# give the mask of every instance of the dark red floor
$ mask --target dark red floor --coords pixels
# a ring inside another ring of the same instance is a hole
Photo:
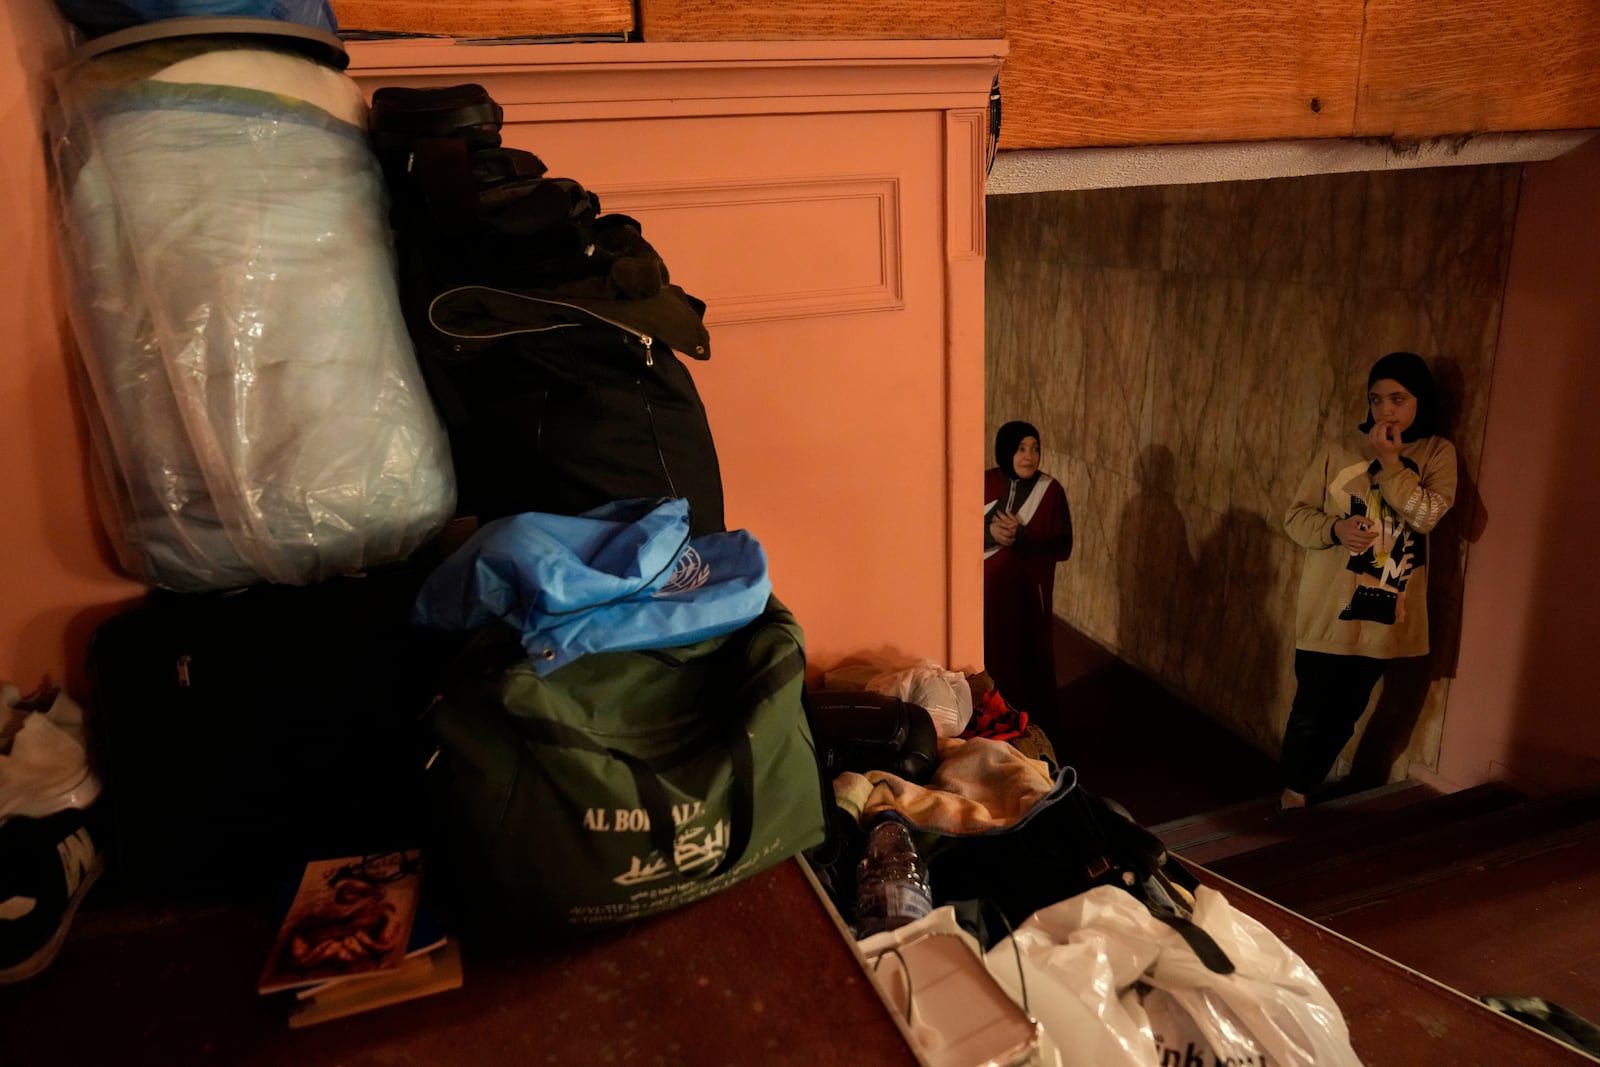
[[[638,1062],[683,1067],[912,1063],[898,1030],[796,865],[784,864],[708,900],[583,946],[519,960],[475,963],[463,989],[301,1031],[285,1029],[281,1008],[254,995],[253,982],[273,928],[273,917],[227,908],[149,911],[103,902],[85,911],[57,962],[37,980],[0,990],[0,1067],[64,1064],[382,1067],[429,1064]],[[1063,659],[1063,708],[1047,726],[1061,758],[1079,767],[1085,787],[1120,800],[1149,826],[1275,793],[1271,762],[1081,639]],[[1348,1010],[1352,1040],[1367,1067],[1408,1067],[1432,1063],[1567,1064],[1577,1059],[1544,1038],[1239,889],[1233,903],[1265,922],[1308,961]],[[1507,889],[1454,902],[1439,891],[1410,911],[1360,913],[1365,935],[1391,957],[1447,982],[1485,974],[1504,981],[1485,991],[1573,995],[1571,1008],[1588,1006],[1575,991],[1600,940],[1565,912],[1547,910],[1551,896]],[[1580,904],[1592,864],[1575,880],[1566,866],[1537,876],[1566,904]],[[1508,924],[1530,945],[1495,939]],[[1198,763],[1218,773],[1190,774]]]
[[[1085,789],[1120,802],[1144,825],[1149,826],[1279,793],[1276,762],[1083,636],[1058,622],[1056,637],[1057,675],[1061,698],[1054,714],[1039,716],[1060,760],[1075,767]]]
[[[1466,995],[1523,994],[1545,997],[1591,1020],[1600,1019],[1600,908],[1595,903],[1600,884],[1599,835],[1501,866],[1487,864],[1320,921],[1324,926]],[[1296,827],[1322,823],[1279,818],[1269,798],[1279,790],[1272,760],[1065,625],[1057,630],[1057,659],[1062,701],[1053,718],[1044,724],[1062,761],[1075,765],[1085,788],[1118,799],[1145,825],[1154,827],[1236,807],[1221,821],[1260,823],[1254,845],[1219,842],[1207,847],[1221,855],[1241,847],[1268,847],[1296,838]],[[1353,811],[1351,820],[1382,818],[1383,807],[1400,801],[1375,796],[1367,811]],[[1318,811],[1317,820],[1338,819],[1336,811]],[[1202,863],[1206,846],[1193,851]]]

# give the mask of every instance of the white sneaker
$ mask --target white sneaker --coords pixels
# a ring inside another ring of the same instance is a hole
[[[83,710],[61,690],[46,683],[36,692],[23,696],[14,684],[0,682],[0,705],[7,713],[0,721],[0,824],[13,815],[39,818],[70,808],[84,809],[100,795],[101,783],[89,766],[84,736]]]
[[[18,982],[36,975],[51,963],[61,948],[80,903],[103,869],[101,853],[85,824],[86,816],[80,811],[64,811],[44,819],[13,818],[0,828],[0,985]]]

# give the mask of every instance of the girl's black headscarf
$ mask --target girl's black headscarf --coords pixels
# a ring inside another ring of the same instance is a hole
[[[1368,389],[1379,380],[1389,379],[1399,383],[1417,399],[1417,412],[1413,423],[1402,434],[1402,441],[1408,443],[1433,435],[1437,426],[1437,392],[1433,377],[1423,359],[1416,354],[1408,352],[1392,352],[1376,361],[1369,372]],[[1369,404],[1367,418],[1358,428],[1361,433],[1369,432],[1376,422]]]
[[[1030,423],[1023,421],[1012,421],[1003,425],[997,432],[995,442],[995,456],[997,465],[1002,473],[1009,479],[1018,478],[1013,465],[1014,457],[1024,438],[1031,436],[1042,443],[1038,430]]]

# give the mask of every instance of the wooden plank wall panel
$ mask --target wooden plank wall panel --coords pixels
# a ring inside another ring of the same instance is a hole
[[[1353,126],[1362,29],[1362,0],[1289,0],[1219,3],[1209,0],[1159,0],[1130,6],[1121,0],[1010,0],[1006,31],[1011,49],[1002,72],[1004,119],[999,147],[1006,149],[1230,141],[1345,136]]]
[[[1354,134],[1365,136],[1424,137],[1482,132],[1600,127],[1600,0],[1454,0],[1446,5],[1413,0],[1370,0],[1367,9],[1367,29]]]
[[[341,31],[383,31],[467,37],[507,37],[621,33],[635,28],[632,0],[459,0],[453,3],[442,3],[437,0],[329,0]]]
[[[870,4],[854,0],[798,0],[786,3],[731,3],[714,0],[640,0],[640,29],[643,40],[655,42],[674,41],[844,39],[998,39],[1005,36],[1006,0],[879,0]]]

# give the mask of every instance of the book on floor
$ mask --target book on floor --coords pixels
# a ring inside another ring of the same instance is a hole
[[[262,995],[294,990],[288,1024],[297,1027],[460,986],[461,970],[458,949],[441,924],[424,890],[422,853],[412,850],[310,862],[287,898],[283,918],[257,985]]]
[[[331,977],[314,984],[300,986],[293,991],[297,999],[307,999],[335,985],[359,979],[364,980],[376,979],[380,974],[405,972],[411,961],[419,957],[427,956],[442,948],[450,941],[424,887],[411,927],[404,960],[392,968],[386,968],[376,972]]]
[[[428,952],[407,958],[399,967],[356,980],[340,982],[317,988],[308,996],[295,998],[289,1009],[288,1024],[290,1028],[297,1028],[461,987],[463,978],[458,946],[454,939],[447,937],[440,946]]]

